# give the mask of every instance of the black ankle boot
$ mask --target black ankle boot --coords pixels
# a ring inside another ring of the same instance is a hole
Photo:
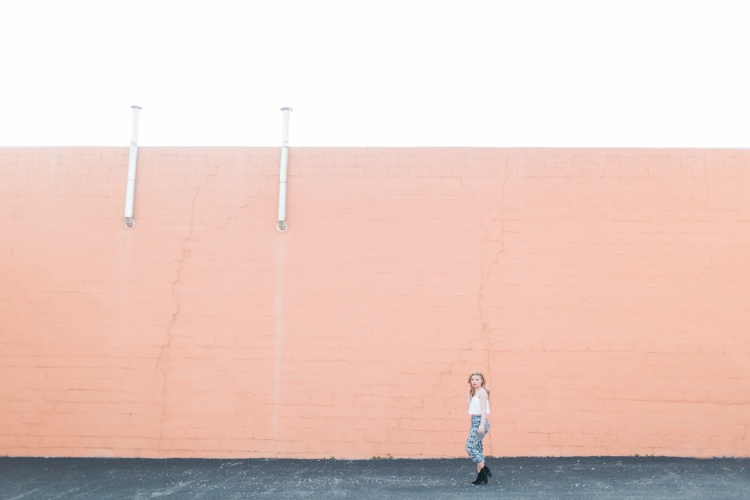
[[[471,483],[471,484],[476,485],[487,484],[487,475],[485,471],[486,467],[483,467],[478,473],[476,480]]]
[[[492,475],[491,471],[489,467],[485,465],[483,468],[484,472],[485,471],[488,478],[491,477],[492,477]]]

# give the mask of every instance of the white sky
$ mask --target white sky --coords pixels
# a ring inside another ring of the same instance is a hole
[[[350,0],[182,1],[160,0],[0,0],[0,88],[4,100],[0,113],[0,146],[61,145],[130,145],[131,104],[141,105],[139,144],[143,146],[279,146],[282,106],[291,106],[290,146],[503,146],[750,147],[750,0],[533,0],[497,1]]]

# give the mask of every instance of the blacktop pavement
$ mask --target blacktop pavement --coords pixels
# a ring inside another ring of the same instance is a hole
[[[750,459],[715,458],[703,459],[655,457],[487,458],[493,474],[487,486],[470,485],[477,473],[468,459],[375,459],[367,460],[217,459],[115,459],[93,458],[22,458],[0,457],[0,498],[4,500],[31,499],[206,499],[285,498],[428,499],[477,498],[538,499],[750,499]]]

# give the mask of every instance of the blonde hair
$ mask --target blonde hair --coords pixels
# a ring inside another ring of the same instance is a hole
[[[468,379],[468,383],[471,385],[471,380],[473,376],[479,376],[481,379],[481,387],[485,389],[487,393],[488,398],[489,400],[489,395],[490,391],[485,387],[485,383],[486,383],[484,376],[481,372],[477,371],[471,373]],[[473,386],[471,386],[470,391],[472,398],[475,394],[475,390]]]

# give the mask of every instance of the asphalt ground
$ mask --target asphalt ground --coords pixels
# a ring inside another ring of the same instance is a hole
[[[470,484],[477,474],[469,459],[383,459],[361,460],[221,459],[109,459],[83,458],[16,458],[0,457],[0,496],[3,500],[32,499],[193,499],[298,498],[431,499],[472,498],[547,499],[555,498],[588,499],[750,499],[750,459],[700,459],[653,457],[519,458],[487,458],[493,474],[487,486],[474,486]]]

